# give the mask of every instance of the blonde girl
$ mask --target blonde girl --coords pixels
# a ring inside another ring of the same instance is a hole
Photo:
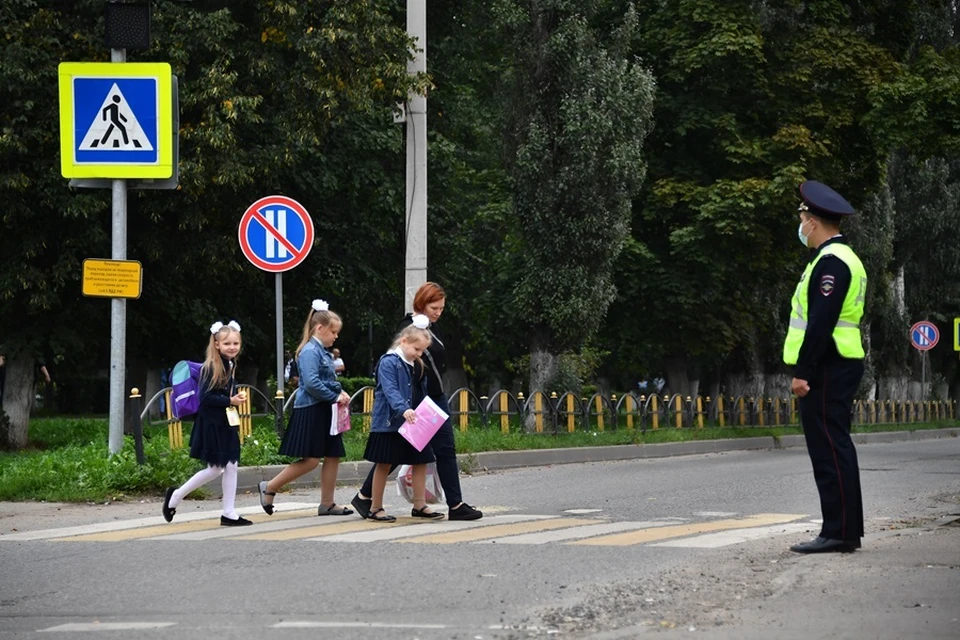
[[[435,461],[432,447],[426,447],[421,453],[399,434],[399,428],[406,422],[414,422],[416,418],[415,409],[427,394],[427,382],[421,357],[431,342],[428,318],[419,315],[413,317],[413,322],[399,333],[390,349],[378,362],[370,433],[364,456],[369,461],[375,463],[371,495],[371,505],[367,518],[379,522],[394,522],[396,518],[386,513],[383,507],[383,495],[388,475],[395,464],[412,464],[412,481],[414,500],[411,516],[418,518],[437,519],[443,518],[443,514],[429,509],[425,500],[426,464]]]
[[[340,458],[346,454],[341,434],[330,436],[331,420],[339,404],[348,404],[350,399],[336,379],[333,358],[328,351],[336,340],[342,326],[341,318],[330,309],[326,301],[318,299],[313,301],[304,326],[302,339],[295,355],[300,376],[292,414],[279,450],[280,454],[300,459],[288,465],[270,481],[261,481],[258,486],[261,507],[268,515],[273,513],[273,498],[278,490],[290,482],[315,469],[323,458],[321,473],[321,495],[318,516],[340,516],[353,514],[351,509],[337,505],[334,498]]]
[[[166,490],[162,511],[165,521],[171,522],[179,504],[189,493],[222,475],[223,511],[220,520],[222,526],[251,526],[251,521],[239,516],[235,510],[238,464],[240,456],[239,421],[235,408],[245,401],[246,394],[236,391],[235,374],[236,359],[241,349],[240,325],[232,320],[226,325],[219,321],[210,326],[210,337],[201,373],[199,388],[199,407],[190,436],[190,457],[206,462],[207,467],[198,472],[179,488]]]

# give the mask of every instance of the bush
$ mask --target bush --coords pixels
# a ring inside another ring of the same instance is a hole
[[[343,390],[351,396],[365,386],[374,387],[376,384],[375,379],[371,377],[342,377],[337,379],[341,383]]]

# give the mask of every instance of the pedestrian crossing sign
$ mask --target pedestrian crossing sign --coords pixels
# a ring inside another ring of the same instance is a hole
[[[155,179],[170,178],[173,173],[173,122],[171,90],[172,67],[166,63],[60,63],[59,70],[61,173],[66,178]]]

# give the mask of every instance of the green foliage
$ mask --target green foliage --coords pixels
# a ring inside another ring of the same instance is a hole
[[[371,377],[340,377],[338,379],[344,391],[352,396],[355,393],[364,387],[375,387],[376,383],[375,379]]]
[[[631,8],[613,25],[598,23],[605,3],[555,0],[539,3],[500,2],[497,7],[515,53],[507,75],[506,160],[519,235],[518,239],[519,265],[515,289],[516,311],[534,330],[535,347],[562,350],[580,346],[592,333],[615,295],[611,267],[621,251],[628,229],[632,197],[636,194],[645,174],[643,142],[651,128],[654,81],[649,71],[625,49],[637,27],[635,11]]]

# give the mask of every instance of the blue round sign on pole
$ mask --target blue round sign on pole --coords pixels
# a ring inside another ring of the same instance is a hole
[[[935,325],[928,321],[920,321],[913,325],[910,330],[911,345],[919,351],[927,351],[935,347],[939,340],[939,331]]]
[[[260,199],[252,204],[243,215],[239,227],[239,241],[243,253],[252,264],[265,271],[279,273],[292,269],[304,261],[311,249],[314,239],[314,228],[312,220],[306,210],[299,202],[285,196],[271,195]]]

